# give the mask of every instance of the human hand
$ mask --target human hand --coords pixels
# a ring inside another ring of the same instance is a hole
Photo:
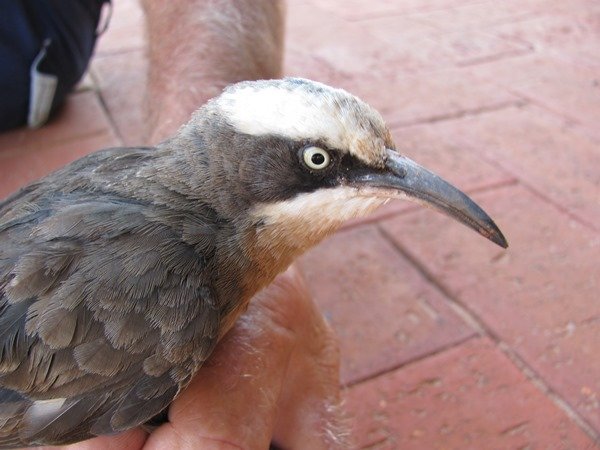
[[[343,447],[344,430],[341,426],[338,347],[332,332],[309,295],[300,274],[294,267],[275,279],[273,284],[253,299],[247,311],[220,343],[213,354],[188,387],[169,407],[169,421],[149,434],[138,428],[115,436],[104,436],[68,446],[70,450],[128,449],[161,450],[166,448],[189,449],[225,449],[229,448],[266,449],[272,441],[277,447],[288,449],[303,448],[319,449]]]

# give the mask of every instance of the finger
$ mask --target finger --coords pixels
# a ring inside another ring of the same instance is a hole
[[[295,283],[296,291],[304,294],[294,303],[277,302],[274,307],[282,310],[278,316],[283,318],[293,328],[297,343],[294,347],[284,380],[278,406],[278,410],[273,439],[280,448],[292,449],[301,448],[321,449],[348,448],[346,440],[348,427],[340,406],[339,367],[340,361],[338,344],[334,334],[308,293],[303,280],[297,273],[283,282]]]

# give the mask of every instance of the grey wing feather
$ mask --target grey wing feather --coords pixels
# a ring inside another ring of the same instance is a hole
[[[202,220],[192,213],[129,198],[120,193],[104,191],[97,186],[90,192],[68,185],[69,180],[94,171],[79,161],[55,177],[28,187],[0,204],[0,448],[24,445],[69,443],[99,434],[113,433],[141,424],[165,409],[215,347],[218,336],[219,310],[212,291],[207,263],[212,253],[214,225],[205,219],[211,212],[203,212]],[[109,165],[117,153],[129,166],[149,156],[149,151],[138,149],[124,155],[120,149],[93,155],[86,163],[95,168],[104,161]],[[58,185],[58,191],[49,191],[51,182]],[[110,172],[118,177],[118,167]]]

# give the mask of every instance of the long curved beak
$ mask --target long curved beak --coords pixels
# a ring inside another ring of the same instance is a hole
[[[508,247],[507,241],[500,230],[487,213],[465,194],[435,174],[393,150],[387,150],[386,166],[385,170],[363,172],[355,177],[352,181],[358,185],[373,187],[382,195],[391,198],[404,198],[433,208],[455,219],[476,231],[491,241],[504,248]]]

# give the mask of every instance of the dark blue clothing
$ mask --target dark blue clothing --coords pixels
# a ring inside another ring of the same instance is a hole
[[[31,85],[30,75],[32,64],[44,46],[44,42],[48,42],[45,55],[37,67],[40,72],[57,76],[57,83],[54,97],[52,101],[52,110],[56,109],[85,72],[94,48],[102,6],[107,0],[0,0],[0,131],[20,126],[27,123]]]

